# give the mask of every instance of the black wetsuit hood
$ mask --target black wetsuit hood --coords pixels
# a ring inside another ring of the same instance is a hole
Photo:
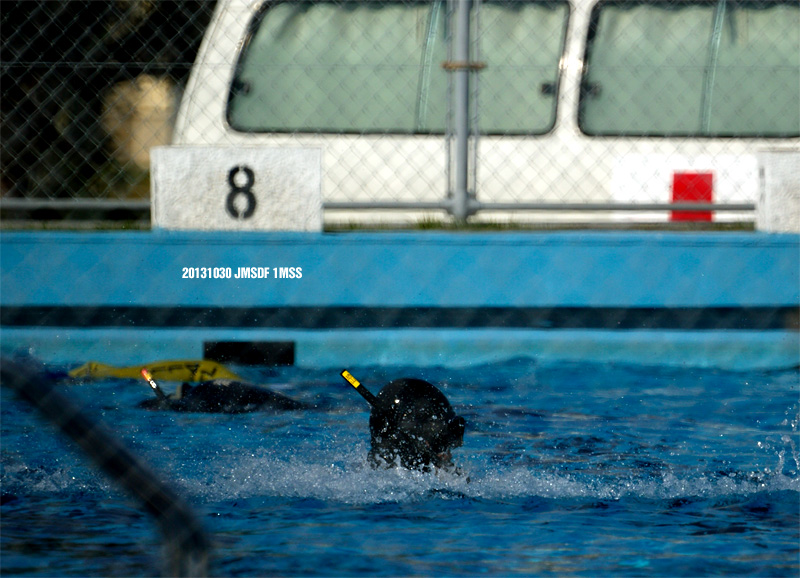
[[[220,379],[200,383],[195,386],[185,383],[180,386],[175,394],[164,398],[149,399],[139,404],[141,408],[153,410],[166,410],[182,412],[221,413],[243,413],[273,410],[292,410],[307,409],[307,405],[262,387],[232,380]]]
[[[457,415],[442,392],[430,383],[418,379],[404,378],[389,382],[376,397],[376,402],[372,409],[369,422],[371,438],[370,462],[374,465],[399,465],[411,469],[449,468],[453,466],[450,454],[451,449],[462,445],[465,425],[465,419]]]

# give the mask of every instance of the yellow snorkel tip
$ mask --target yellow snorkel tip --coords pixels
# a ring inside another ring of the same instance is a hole
[[[364,387],[361,384],[356,378],[352,376],[348,370],[344,370],[341,372],[341,376],[356,389],[369,404],[374,407],[377,402],[377,398],[370,392]]]
[[[146,367],[143,367],[140,372],[141,374],[148,383],[152,389],[160,399],[166,399],[167,397],[155,381],[152,376],[152,375]]]

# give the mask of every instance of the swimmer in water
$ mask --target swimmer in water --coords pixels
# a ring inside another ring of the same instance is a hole
[[[369,423],[371,442],[369,461],[374,468],[390,468],[398,465],[407,469],[426,471],[434,469],[460,473],[453,463],[451,450],[462,445],[465,426],[464,418],[457,415],[442,392],[427,381],[410,378],[397,379],[387,384],[376,397],[367,390],[345,370],[342,375],[372,405]]]
[[[267,389],[235,380],[221,379],[206,381],[194,386],[184,383],[179,386],[174,394],[167,396],[156,383],[147,369],[142,369],[142,375],[156,394],[156,398],[141,402],[138,407],[151,410],[167,410],[179,412],[218,413],[244,413],[274,410],[293,410],[308,409],[308,405]]]

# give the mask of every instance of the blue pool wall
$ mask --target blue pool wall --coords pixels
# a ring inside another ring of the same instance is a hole
[[[297,365],[320,367],[383,365],[458,366],[520,358],[736,368],[793,366],[800,363],[797,317],[800,309],[800,235],[718,232],[687,233],[669,232],[457,233],[439,232],[258,233],[154,232],[5,232],[0,238],[0,313],[0,344],[5,354],[29,353],[50,363],[80,363],[91,360],[120,365],[137,364],[159,359],[201,358],[207,341],[294,342]],[[765,328],[749,327],[613,325],[614,315],[652,309],[689,317],[703,317],[703,311],[777,310],[786,320]],[[257,279],[183,278],[183,268],[212,269],[249,267],[302,269],[302,277]],[[342,314],[317,326],[301,322],[248,322],[240,311],[265,311],[277,319],[282,311],[305,312],[309,307]],[[242,323],[192,321],[168,316],[171,310],[239,311]],[[586,325],[554,322],[576,313],[601,311],[612,322]],[[453,323],[463,311],[506,316],[512,323]],[[69,313],[99,307],[104,320],[86,325]],[[445,322],[425,324],[428,312],[447,312]],[[538,320],[529,326],[512,322],[525,316]],[[132,320],[131,312],[150,316],[146,322]],[[48,321],[40,324],[35,316],[44,314]]]

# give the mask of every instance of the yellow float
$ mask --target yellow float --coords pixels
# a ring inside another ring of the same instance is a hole
[[[240,377],[219,363],[208,360],[173,360],[148,363],[126,367],[118,367],[93,361],[88,362],[68,372],[71,378],[105,378],[110,377],[140,379],[142,369],[146,367],[154,379],[164,381],[185,381],[200,382],[215,379],[229,379],[243,381]]]

